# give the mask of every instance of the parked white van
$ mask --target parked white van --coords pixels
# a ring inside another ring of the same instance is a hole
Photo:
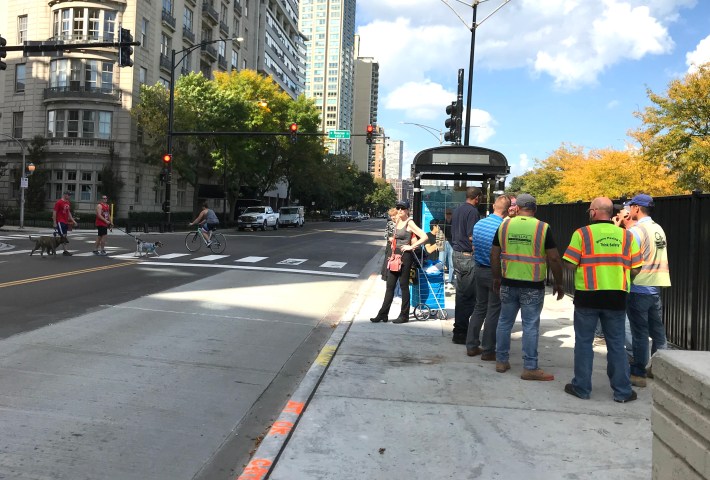
[[[305,221],[304,214],[304,206],[290,206],[288,207],[281,207],[279,210],[279,226],[283,227],[290,226],[299,227],[303,227]]]

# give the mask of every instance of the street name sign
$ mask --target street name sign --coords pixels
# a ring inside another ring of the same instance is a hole
[[[348,130],[329,130],[328,133],[328,138],[331,139],[350,139],[351,137],[351,132]]]

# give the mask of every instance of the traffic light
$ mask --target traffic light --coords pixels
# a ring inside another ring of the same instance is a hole
[[[296,143],[297,139],[298,127],[297,123],[292,123],[289,128],[291,141],[292,143]]]
[[[7,66],[6,62],[2,61],[2,59],[6,57],[7,53],[5,49],[3,48],[5,47],[7,43],[6,39],[1,36],[0,37],[0,70],[6,70]]]
[[[170,211],[170,202],[166,200],[162,204],[162,211],[166,213],[169,213]]]
[[[119,47],[119,67],[133,67],[133,62],[131,56],[133,53],[133,48],[128,45]],[[133,42],[133,37],[129,29],[120,28],[120,43],[129,43]]]
[[[368,145],[371,145],[373,141],[373,135],[374,129],[373,125],[369,124],[371,125],[367,125],[366,130],[366,141]]]
[[[170,164],[172,160],[172,154],[167,153],[163,155],[162,159],[165,167],[168,167]]]
[[[445,126],[450,130],[444,134],[444,140],[448,142],[459,144],[461,139],[461,114],[462,108],[458,101],[453,101],[450,105],[446,107],[446,113],[451,117],[445,120]]]

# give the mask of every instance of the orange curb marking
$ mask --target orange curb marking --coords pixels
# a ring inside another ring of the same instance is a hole
[[[272,426],[268,434],[269,435],[286,435],[290,432],[294,425],[293,423],[286,421],[276,421]]]
[[[237,477],[237,480],[246,480],[263,479],[268,472],[272,464],[272,461],[267,459],[253,459],[247,466],[239,477]]]
[[[296,414],[297,415],[301,415],[302,412],[304,407],[304,403],[299,402],[289,401],[286,406],[283,410],[283,412]]]

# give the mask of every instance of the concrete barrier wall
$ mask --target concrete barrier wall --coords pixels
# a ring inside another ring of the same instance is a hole
[[[652,456],[654,480],[710,480],[710,352],[680,351],[658,351],[652,361],[654,378],[652,389],[652,427],[653,435]]]

